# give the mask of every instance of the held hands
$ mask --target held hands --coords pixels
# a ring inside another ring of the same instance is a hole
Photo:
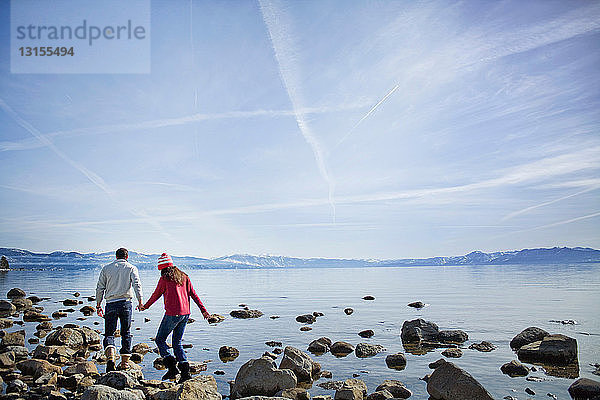
[[[136,309],[140,311],[140,312],[145,310],[146,309],[141,301],[140,301],[136,307]]]
[[[97,305],[96,308],[97,315],[102,318],[104,317],[104,313],[102,307],[99,305]]]

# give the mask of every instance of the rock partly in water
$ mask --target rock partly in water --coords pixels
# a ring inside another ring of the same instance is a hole
[[[382,345],[378,345],[365,343],[359,343],[355,349],[355,353],[358,358],[363,358],[372,357],[376,355],[381,352],[386,350]]]
[[[462,357],[463,354],[461,349],[457,348],[449,348],[445,350],[444,349],[441,354],[446,357],[451,358],[458,358]]]
[[[65,346],[69,347],[73,349],[78,349],[82,347],[85,343],[83,334],[80,330],[72,328],[59,328],[51,333],[46,337],[45,344],[48,346],[54,345],[61,346]]]
[[[416,302],[409,303],[408,306],[411,307],[418,309],[425,307],[425,305],[424,303],[420,301],[416,301]]]
[[[510,345],[511,348],[517,350],[523,346],[541,340],[550,334],[544,330],[540,328],[534,327],[528,327],[518,334],[511,340]]]
[[[526,366],[515,360],[511,361],[511,362],[503,364],[500,369],[501,369],[502,373],[507,375],[511,377],[516,377],[527,376],[529,373],[529,368]]]
[[[242,309],[240,310],[234,310],[229,313],[231,317],[241,319],[258,318],[264,315],[262,312],[258,310],[246,310]]]
[[[380,391],[385,390],[391,393],[394,398],[401,399],[406,399],[412,396],[412,392],[408,389],[406,387],[402,382],[395,380],[384,380],[382,384],[379,385],[376,389],[376,391]]]
[[[406,366],[407,361],[405,355],[402,353],[397,353],[395,354],[391,354],[386,357],[385,361],[388,368],[398,370],[403,370]]]
[[[277,369],[275,364],[272,360],[265,358],[248,360],[239,370],[231,387],[231,398],[232,400],[244,397],[253,396],[273,396],[278,392],[282,390],[296,387],[297,383],[296,375],[290,370]]]
[[[350,315],[355,311],[352,308],[348,307],[349,308],[345,308],[344,311],[346,315]]]
[[[374,336],[374,331],[370,329],[366,329],[368,330],[364,330],[358,333],[359,336],[365,338],[369,338],[373,336]]]
[[[235,360],[239,355],[240,354],[238,349],[234,347],[228,346],[222,346],[219,350],[219,357],[221,361],[225,362],[229,362]]]
[[[45,360],[30,359],[28,360],[24,360],[17,363],[16,366],[21,372],[24,375],[32,376],[35,380],[36,379],[45,374],[51,372],[55,372],[60,375],[63,371],[60,367],[52,364]]]
[[[589,399],[596,400],[600,399],[600,382],[591,379],[585,378],[580,378],[571,384],[568,391],[572,398],[576,400],[580,400]]]
[[[12,316],[12,314],[16,312],[16,308],[11,302],[4,300],[0,300],[0,317],[5,318],[11,316]]]
[[[310,399],[310,395],[307,391],[306,389],[300,388],[294,388],[290,389],[285,389],[279,392],[274,396],[279,397],[280,397],[288,399],[297,400],[308,400]]]
[[[351,344],[347,342],[341,341],[337,341],[330,346],[330,349],[331,353],[337,357],[342,357],[346,356],[354,351],[354,346]]]
[[[423,341],[429,341],[433,342],[437,340],[439,333],[439,328],[435,323],[426,321],[421,318],[404,322],[401,331],[401,338],[403,343],[417,343]]]
[[[306,323],[311,324],[315,322],[317,317],[312,314],[303,314],[305,315],[300,315],[296,317],[296,321],[300,323]]]
[[[336,391],[334,398],[334,400],[363,400],[367,395],[367,387],[365,383],[361,380],[357,379],[347,379],[343,384],[341,388]]]
[[[11,299],[20,298],[25,298],[26,296],[26,292],[19,288],[13,288],[9,290],[7,294],[7,298]]]
[[[526,362],[538,362],[553,365],[565,365],[577,362],[578,358],[577,345],[576,339],[560,334],[546,336],[540,341],[533,342],[520,347],[517,353],[520,360]]]
[[[312,341],[309,345],[307,350],[312,353],[316,355],[320,355],[325,353],[329,351],[331,344],[332,346],[332,342],[329,338],[325,337],[320,338]]]
[[[427,384],[427,391],[433,400],[463,400],[467,399],[474,400],[494,400],[490,394],[478,381],[465,371],[450,362],[443,362],[435,369],[429,378]]]
[[[438,333],[437,341],[444,343],[451,343],[460,344],[466,342],[468,339],[468,334],[461,330],[443,330]]]
[[[469,349],[476,350],[482,352],[489,352],[493,351],[496,347],[490,342],[486,341],[483,341],[479,343],[474,343],[469,346]]]

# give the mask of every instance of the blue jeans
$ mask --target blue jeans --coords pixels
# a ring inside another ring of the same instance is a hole
[[[174,316],[164,315],[158,330],[155,341],[158,347],[161,357],[165,358],[170,355],[166,342],[167,337],[172,331],[172,345],[176,360],[181,362],[187,360],[181,342],[189,316],[189,314],[184,315]]]
[[[120,354],[131,354],[132,337],[131,332],[132,309],[132,305],[131,301],[125,300],[120,300],[113,302],[107,303],[104,316],[105,322],[105,331],[103,343],[104,349],[110,346],[114,346],[114,336],[117,324],[117,319],[120,323],[121,345]]]

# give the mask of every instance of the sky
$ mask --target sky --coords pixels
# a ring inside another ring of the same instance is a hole
[[[538,247],[573,246],[600,247],[600,2],[584,1],[315,1],[176,1],[151,1],[151,69],[147,74],[12,74],[10,67],[10,2],[0,1],[0,247],[39,251],[70,250],[86,252],[109,251],[122,246],[142,252],[215,257],[238,253],[347,258],[399,258],[465,254],[473,250],[494,251]]]

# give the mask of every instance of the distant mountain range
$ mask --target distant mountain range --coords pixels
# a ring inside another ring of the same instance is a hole
[[[331,267],[374,267],[486,265],[537,264],[559,265],[581,263],[600,263],[600,250],[578,247],[554,247],[487,253],[476,251],[462,256],[438,257],[419,259],[399,259],[393,260],[314,258],[299,258],[269,255],[256,255],[238,254],[210,259],[185,256],[173,256],[174,264],[187,268],[225,269],[230,268],[308,268]],[[25,250],[10,248],[0,248],[0,256],[6,256],[11,268],[62,269],[81,269],[96,268],[108,263],[114,259],[114,252],[96,253],[85,253],[56,251],[51,253],[36,253]],[[129,261],[143,269],[155,268],[159,254],[146,254],[129,251]]]

